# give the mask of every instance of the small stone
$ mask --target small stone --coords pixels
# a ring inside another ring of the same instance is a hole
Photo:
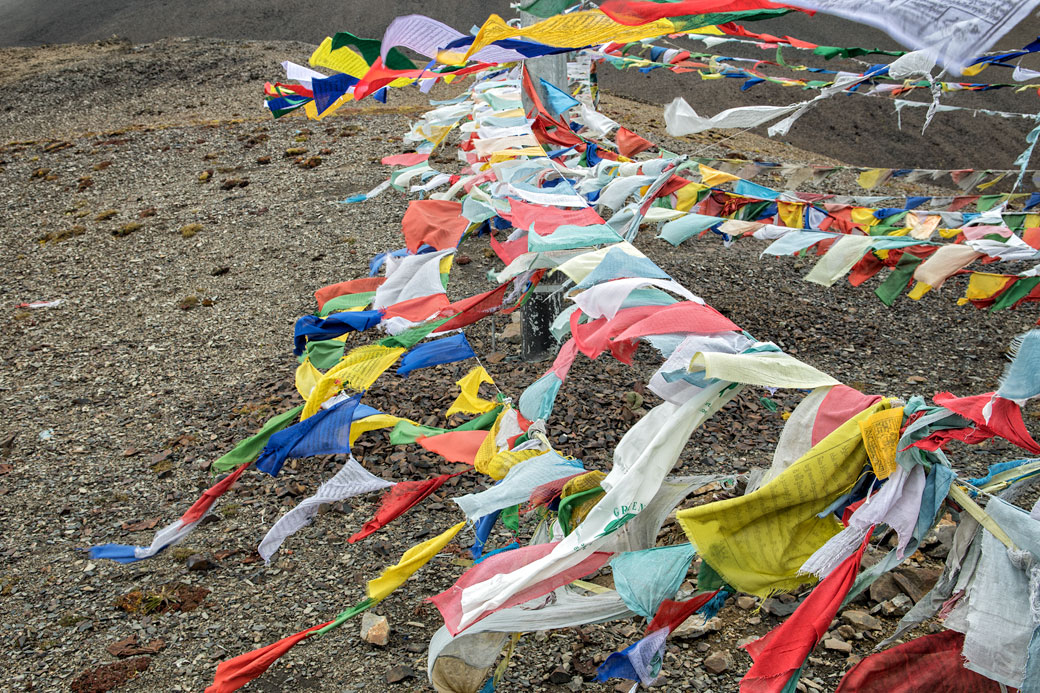
[[[192,554],[186,561],[186,566],[189,571],[204,571],[212,569],[217,566],[215,564],[209,556],[204,554]]]
[[[559,686],[570,682],[572,677],[570,673],[561,667],[558,667],[550,673],[548,678],[549,682]]]
[[[913,603],[911,599],[904,594],[900,594],[880,604],[880,611],[886,616],[892,617],[905,615],[910,609]]]
[[[750,610],[754,608],[756,604],[756,600],[752,597],[748,595],[741,595],[737,597],[736,602],[737,607],[743,610]]]
[[[705,622],[700,618],[693,617],[689,619],[672,632],[672,637],[679,638],[699,638],[709,633],[718,632],[722,626],[722,622],[719,617],[715,617]]]
[[[368,643],[383,647],[387,646],[389,639],[389,625],[385,616],[375,614],[365,611],[362,616],[361,629],[361,638]]]
[[[404,665],[396,665],[389,670],[386,675],[386,682],[391,684],[400,682],[407,679],[415,678],[415,672],[410,666]]]
[[[463,254],[458,254],[455,259],[455,264],[460,265],[466,265],[471,263],[472,259],[467,255]]]
[[[847,610],[841,614],[841,619],[858,630],[881,630],[881,623],[875,618],[865,611],[857,610]]]
[[[852,626],[847,624],[843,624],[837,628],[837,631],[843,640],[855,639],[857,631]]]
[[[728,651],[722,650],[718,650],[713,652],[704,660],[703,665],[708,672],[716,675],[727,671],[734,666],[733,658]]]
[[[852,645],[836,638],[826,638],[823,642],[825,649],[841,652],[847,654],[852,653]]]

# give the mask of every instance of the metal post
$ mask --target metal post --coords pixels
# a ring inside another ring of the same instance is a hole
[[[531,362],[541,361],[555,355],[557,343],[551,332],[551,325],[562,309],[563,286],[559,285],[539,283],[532,291],[521,310],[521,356],[524,361]]]
[[[521,310],[522,343],[521,354],[524,361],[533,362],[545,360],[555,354],[557,344],[550,330],[553,321],[562,309],[562,285],[540,283],[532,292]],[[543,103],[547,103],[547,94],[541,79],[567,92],[567,65],[566,54],[562,54],[540,57],[524,61],[534,87]],[[520,11],[521,26],[528,26],[540,21],[539,17]],[[533,106],[526,92],[521,90],[525,112],[530,113]]]
[[[547,99],[547,94],[540,80],[544,79],[551,84],[567,92],[567,62],[565,53],[558,54],[529,59],[524,61],[525,65],[540,99],[545,103]],[[521,27],[529,26],[542,20],[531,14],[520,11]],[[526,93],[522,91],[522,100],[526,113],[534,107]]]

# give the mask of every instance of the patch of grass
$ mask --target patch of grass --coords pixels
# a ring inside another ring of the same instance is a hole
[[[200,223],[190,223],[192,224],[187,224],[181,227],[180,232],[183,238],[190,238],[194,236],[204,228]]]
[[[197,296],[192,295],[182,298],[178,303],[178,307],[182,310],[190,310],[198,306],[199,300]]]
[[[143,227],[142,222],[132,221],[123,225],[118,229],[112,231],[112,235],[119,237],[125,237],[137,231]]]
[[[241,509],[241,504],[237,503],[226,503],[219,511],[224,518],[228,519],[236,517]]]
[[[100,222],[114,217],[118,215],[118,210],[113,209],[109,209],[101,212],[95,217],[95,220]]]
[[[54,243],[69,239],[74,236],[83,235],[86,231],[86,227],[79,225],[74,225],[72,227],[58,231],[48,232],[37,239],[42,243]]]
[[[285,156],[290,157],[299,156],[308,152],[307,148],[303,147],[292,147],[285,150]]]
[[[88,617],[80,614],[67,613],[59,617],[58,624],[63,627],[72,627],[84,620],[88,620]]]

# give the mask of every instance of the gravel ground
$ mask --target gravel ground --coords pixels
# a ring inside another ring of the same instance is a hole
[[[296,404],[290,334],[296,317],[312,310],[314,289],[365,274],[370,255],[397,246],[406,198],[389,193],[362,205],[336,205],[334,201],[372,188],[387,175],[378,158],[401,151],[400,135],[423,102],[417,94],[395,94],[389,107],[349,109],[319,125],[295,118],[270,121],[259,107],[261,81],[277,77],[281,59],[306,60],[306,44],[192,39],[133,46],[124,42],[0,50],[0,82],[17,111],[0,124],[3,360],[0,372],[0,523],[0,653],[9,663],[0,690],[100,690],[140,671],[127,690],[199,690],[211,681],[216,663],[325,620],[363,596],[364,584],[408,547],[457,521],[450,497],[484,485],[471,474],[459,477],[399,522],[354,546],[344,541],[374,513],[378,493],[337,505],[288,541],[269,567],[258,561],[254,547],[270,523],[334,472],[339,456],[291,462],[278,479],[247,473],[195,535],[158,558],[129,566],[88,560],[80,549],[104,542],[146,543],[212,483],[207,466],[272,415]],[[673,248],[646,231],[636,244],[673,276],[760,339],[771,339],[800,358],[864,390],[892,395],[983,392],[995,388],[1009,340],[1035,323],[1036,307],[992,315],[956,305],[965,281],[956,278],[918,303],[904,299],[887,309],[866,286],[822,288],[799,280],[809,266],[793,259],[758,259],[762,244],[746,239],[727,249],[710,237]],[[248,690],[425,690],[425,645],[441,619],[423,599],[448,587],[462,571],[455,550],[440,555],[377,609],[391,621],[390,644],[383,649],[361,641],[356,623],[294,649]],[[561,395],[550,432],[562,451],[604,469],[616,440],[655,399],[632,411],[624,394],[640,390],[659,360],[644,346],[633,365],[579,359]],[[585,683],[604,656],[637,638],[642,624],[621,623],[523,636],[501,690],[614,690],[613,684]],[[667,690],[733,690],[750,661],[735,643],[770,630],[787,604],[750,612],[730,602],[715,633],[671,640],[664,668]],[[742,471],[767,464],[784,420],[750,390],[695,434],[678,471]],[[661,110],[607,96],[602,107],[608,115],[680,152],[715,155],[741,153],[799,163],[835,162],[751,135],[669,139],[661,133]],[[378,382],[366,401],[390,413],[439,423],[468,364],[455,364]],[[455,469],[426,452],[389,446],[384,432],[363,437],[354,454],[376,473],[393,480],[423,478]],[[491,340],[489,324],[467,330],[501,389],[514,397],[546,367],[517,361],[518,344]],[[478,239],[460,248],[473,260],[452,270],[452,299],[488,288],[482,276],[496,265]],[[807,667],[808,688],[833,689],[850,653],[820,648]],[[998,442],[950,452],[957,468],[976,471],[1017,454]],[[896,620],[881,616],[882,630],[845,633],[853,657],[866,654]],[[121,661],[107,649],[133,635],[145,652]],[[941,543],[909,565],[913,576],[935,569]],[[390,685],[385,677],[394,666],[410,667],[417,677]],[[717,675],[703,661],[719,651],[733,660]],[[828,182],[834,192],[855,192],[849,177]],[[57,299],[58,307],[30,310],[19,303]],[[773,399],[789,411],[799,396],[780,392]],[[209,570],[187,570],[195,554],[213,563]],[[904,185],[890,190],[928,195],[926,187]],[[710,488],[693,502],[705,502],[725,492]],[[1026,421],[1038,432],[1035,406]],[[671,525],[666,540],[682,540]]]

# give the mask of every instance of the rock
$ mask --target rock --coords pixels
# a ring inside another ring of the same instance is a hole
[[[825,649],[831,650],[848,654],[852,652],[852,645],[836,638],[826,638],[823,642]]]
[[[837,633],[845,640],[854,639],[857,633],[856,629],[851,626],[852,625],[844,624],[837,628]]]
[[[389,625],[385,616],[379,615],[367,611],[363,613],[360,632],[362,639],[367,642],[384,648],[388,644],[389,638]]]
[[[768,614],[779,617],[786,617],[793,613],[797,608],[798,604],[795,602],[785,603],[773,598],[767,598],[762,604],[762,609]]]
[[[400,682],[407,679],[414,678],[416,676],[414,671],[410,666],[404,665],[396,665],[388,671],[385,678],[387,683],[391,684]]]
[[[935,584],[942,572],[939,568],[903,566],[892,573],[896,582],[907,596],[915,603],[921,599]]]
[[[718,632],[722,626],[722,622],[719,617],[715,617],[705,622],[700,618],[694,616],[689,619],[672,632],[672,637],[679,638],[699,638],[709,633]]]
[[[901,617],[909,611],[913,604],[912,600],[906,594],[899,594],[890,600],[880,603],[880,611],[886,616],[893,617],[897,616]]]
[[[455,256],[455,263],[459,265],[466,265],[471,263],[472,259],[467,255],[463,254],[460,254]]]
[[[216,565],[208,555],[202,554],[193,554],[186,559],[186,566],[189,571],[204,571],[212,569],[216,567]]]
[[[736,598],[736,603],[737,607],[743,610],[750,610],[754,608],[756,604],[755,598],[748,595],[741,595]]]
[[[703,663],[703,667],[709,672],[717,675],[729,670],[735,665],[732,657],[728,651],[722,650],[716,650],[706,657]]]
[[[558,667],[550,673],[548,678],[549,682],[557,685],[561,685],[571,682],[572,675],[568,671],[561,667]]]
[[[153,640],[143,645],[139,643],[138,636],[135,634],[123,640],[108,645],[106,649],[110,654],[116,657],[122,657],[152,654],[156,654],[163,649],[165,645],[164,641],[160,639]]]
[[[859,610],[847,610],[841,614],[842,620],[859,630],[881,630],[881,623],[867,612]]]
[[[883,573],[869,588],[870,599],[877,602],[883,602],[891,599],[902,592],[891,573]]]

